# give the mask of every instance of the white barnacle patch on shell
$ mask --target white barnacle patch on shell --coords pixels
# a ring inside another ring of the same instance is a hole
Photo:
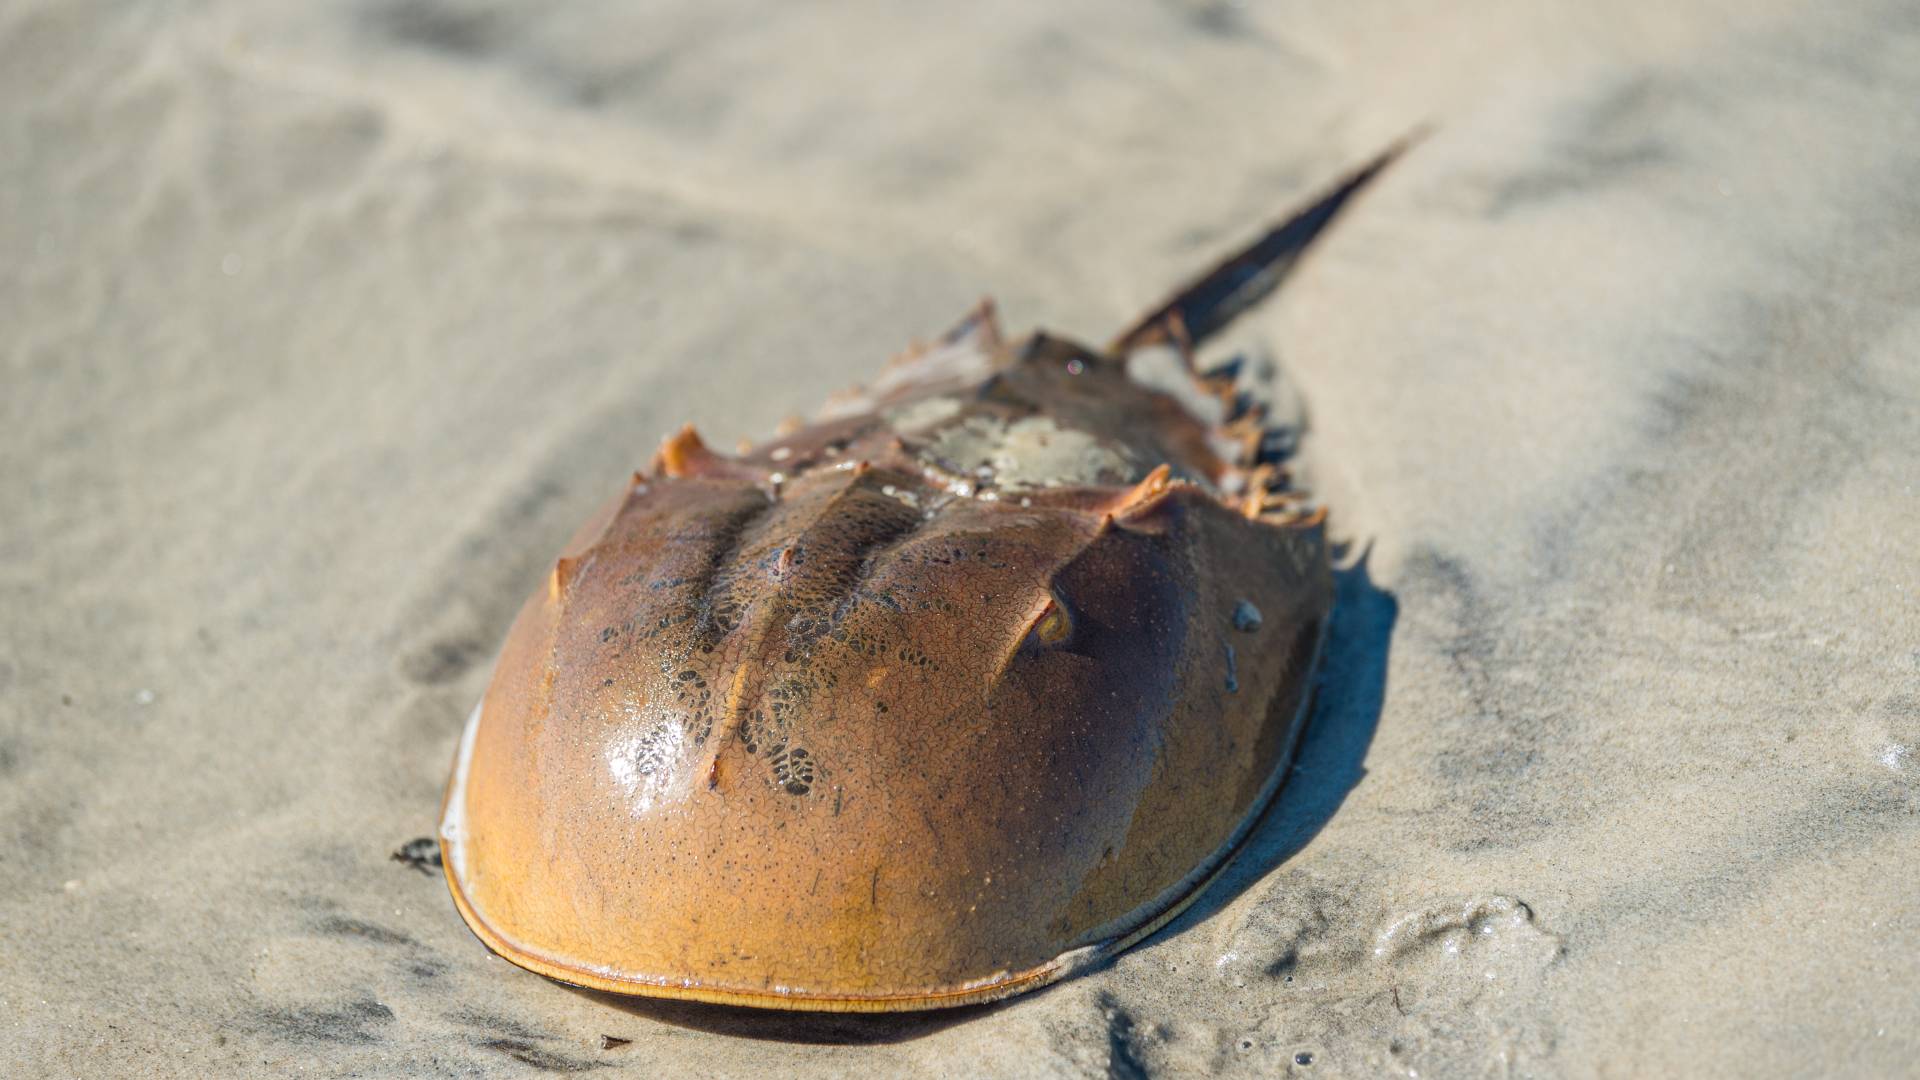
[[[1060,426],[1052,417],[1035,415],[1009,421],[995,416],[974,415],[935,431],[924,447],[921,456],[935,466],[960,475],[949,488],[955,494],[970,495],[990,486],[1004,493],[1063,486],[1120,484],[1137,481],[1139,470],[1123,450],[1085,431]]]

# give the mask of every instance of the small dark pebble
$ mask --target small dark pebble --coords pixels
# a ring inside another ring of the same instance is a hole
[[[390,855],[392,861],[401,863],[418,870],[424,874],[431,874],[443,864],[437,841],[430,837],[419,837],[408,841]]]
[[[1302,1051],[1297,1053],[1294,1057],[1294,1062],[1298,1065],[1305,1066],[1312,1065],[1314,1058],[1311,1052]]]
[[[610,1035],[603,1034],[601,1040],[601,1048],[604,1050],[609,1050],[628,1045],[631,1043],[631,1039],[618,1037]]]

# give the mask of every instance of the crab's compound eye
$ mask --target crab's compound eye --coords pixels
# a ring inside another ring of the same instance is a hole
[[[1057,595],[1049,594],[1048,602],[1033,622],[1030,633],[1033,640],[1043,646],[1057,645],[1069,637],[1072,630],[1072,620],[1066,608]]]

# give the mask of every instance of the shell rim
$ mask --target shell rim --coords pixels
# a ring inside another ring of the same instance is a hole
[[[469,716],[456,750],[454,766],[443,800],[438,838],[444,875],[455,906],[469,930],[493,954],[521,968],[568,985],[619,995],[798,1012],[879,1013],[943,1009],[992,1002],[1041,988],[1116,956],[1179,917],[1224,874],[1275,800],[1293,766],[1300,741],[1317,698],[1318,683],[1332,618],[1323,614],[1304,677],[1310,682],[1288,724],[1287,744],[1266,782],[1225,842],[1183,878],[1111,924],[1113,932],[1037,966],[953,990],[861,995],[769,991],[651,981],[642,977],[612,975],[542,956],[523,948],[489,925],[464,892],[457,867],[463,864],[447,822],[457,794],[463,794],[474,739],[484,706],[484,694]]]

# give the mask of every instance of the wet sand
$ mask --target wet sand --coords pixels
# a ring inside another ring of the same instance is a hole
[[[882,4],[721,15],[702,5],[363,3],[141,5],[18,0],[0,18],[0,920],[0,1072],[9,1075],[512,1075],[579,1068],[652,1075],[1914,1076],[1920,1048],[1920,98],[1920,16],[1907,4],[1479,4],[1441,14],[1384,5],[1004,4],[911,18]],[[1270,353],[1308,421],[1304,461],[1351,550],[1322,693],[1294,777],[1228,877],[1169,928],[1103,969],[1010,1004],[875,1020],[629,1003],[564,988],[491,958],[456,917],[442,882],[388,856],[433,829],[452,748],[511,616],[572,528],[684,421],[721,446],[762,436],[993,293],[1009,323],[1101,340],[1162,292],[1336,175],[1422,123],[1434,132],[1353,205],[1277,297],[1235,325],[1223,346]]]

